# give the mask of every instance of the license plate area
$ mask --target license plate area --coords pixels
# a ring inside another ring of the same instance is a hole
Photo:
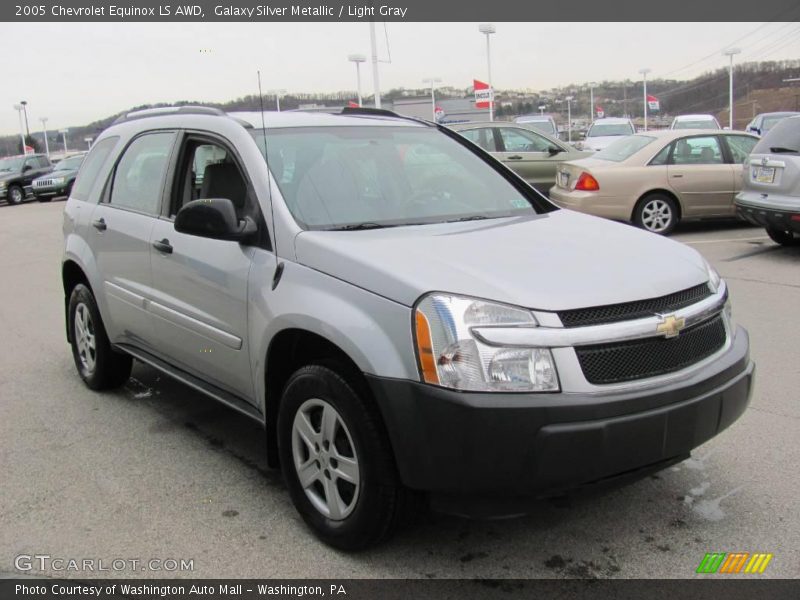
[[[759,166],[752,169],[752,180],[757,183],[761,183],[770,184],[774,183],[775,177],[775,173],[776,169],[773,167],[767,167]]]
[[[559,175],[559,183],[560,187],[565,188],[569,188],[569,182],[570,176],[568,172],[560,172]]]

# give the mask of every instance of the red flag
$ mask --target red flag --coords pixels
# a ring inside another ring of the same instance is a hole
[[[656,111],[660,110],[660,103],[658,98],[652,95],[647,95],[647,102],[649,110]]]
[[[348,107],[353,108],[358,108],[359,106],[360,105],[356,102],[351,100],[349,101],[348,102]]]
[[[31,154],[35,152],[35,148],[31,146],[25,145],[24,148],[23,153],[27,155],[27,154]]]
[[[595,108],[596,116],[598,118],[604,118],[604,110],[601,106],[597,105]]]
[[[489,108],[493,100],[493,91],[487,83],[477,80],[473,80],[473,84],[475,96],[475,108]]]

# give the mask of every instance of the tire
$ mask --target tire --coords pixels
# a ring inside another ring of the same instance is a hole
[[[376,407],[365,398],[366,390],[360,391],[341,375],[345,370],[335,365],[308,365],[295,372],[284,387],[278,419],[278,440],[282,471],[293,502],[306,523],[322,541],[338,549],[352,551],[367,548],[388,538],[398,523],[412,493],[401,485],[396,470],[390,445]],[[307,484],[301,484],[301,471]]]
[[[22,187],[18,185],[10,185],[7,190],[7,203],[10,205],[17,205],[23,202],[25,198],[25,193]]]
[[[80,376],[89,388],[95,390],[113,389],[123,384],[130,376],[132,365],[132,358],[128,355],[115,352],[111,347],[98,309],[93,294],[85,284],[78,284],[73,288],[68,305],[68,321],[73,357]]]
[[[790,231],[784,231],[772,228],[766,228],[766,232],[771,239],[778,244],[785,246],[796,246],[800,245],[800,237]]]
[[[642,198],[637,204],[634,210],[633,219],[634,224],[638,227],[660,235],[668,235],[673,231],[679,220],[679,214],[677,206],[674,200],[668,196],[660,193],[652,193]]]

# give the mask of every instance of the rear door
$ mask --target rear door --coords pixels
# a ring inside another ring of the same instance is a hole
[[[101,201],[95,207],[91,217],[88,238],[94,254],[106,301],[107,313],[103,315],[112,342],[133,344],[152,351],[154,343],[152,320],[146,308],[152,297],[152,279],[150,263],[150,235],[160,213],[166,171],[176,136],[175,132],[155,132],[137,136],[126,148],[112,171]]]
[[[247,340],[248,306],[248,277],[255,248],[232,241],[218,240],[176,232],[173,219],[182,205],[193,200],[208,198],[227,198],[232,200],[240,217],[253,216],[259,209],[242,164],[228,142],[205,134],[184,134],[170,187],[169,210],[159,218],[150,233],[150,247],[153,276],[153,300],[149,307],[153,317],[159,347],[175,365],[238,396],[251,400],[254,395]]]
[[[549,150],[556,144],[535,132],[523,128],[501,126],[494,129],[499,137],[498,144],[500,151],[497,156],[501,161],[520,175],[531,185],[541,192],[546,195],[551,187],[555,184],[557,164],[565,159],[562,153],[551,154]]]
[[[732,214],[732,203],[735,191],[733,166],[726,159],[719,136],[715,135],[682,137],[674,142],[667,171],[669,184],[680,198],[684,217],[719,216]]]

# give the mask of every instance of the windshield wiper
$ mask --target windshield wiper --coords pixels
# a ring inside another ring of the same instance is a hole
[[[394,225],[389,225],[381,224],[373,222],[363,222],[365,223],[351,224],[329,228],[326,230],[331,231],[351,231],[362,230],[375,229],[389,227]]]
[[[482,215],[475,215],[471,216],[468,216],[455,219],[446,221],[444,221],[450,223],[453,222],[460,222],[473,221],[489,219],[490,217]]]
[[[797,149],[793,149],[785,147],[771,147],[769,152],[776,153],[797,153],[798,151]]]

